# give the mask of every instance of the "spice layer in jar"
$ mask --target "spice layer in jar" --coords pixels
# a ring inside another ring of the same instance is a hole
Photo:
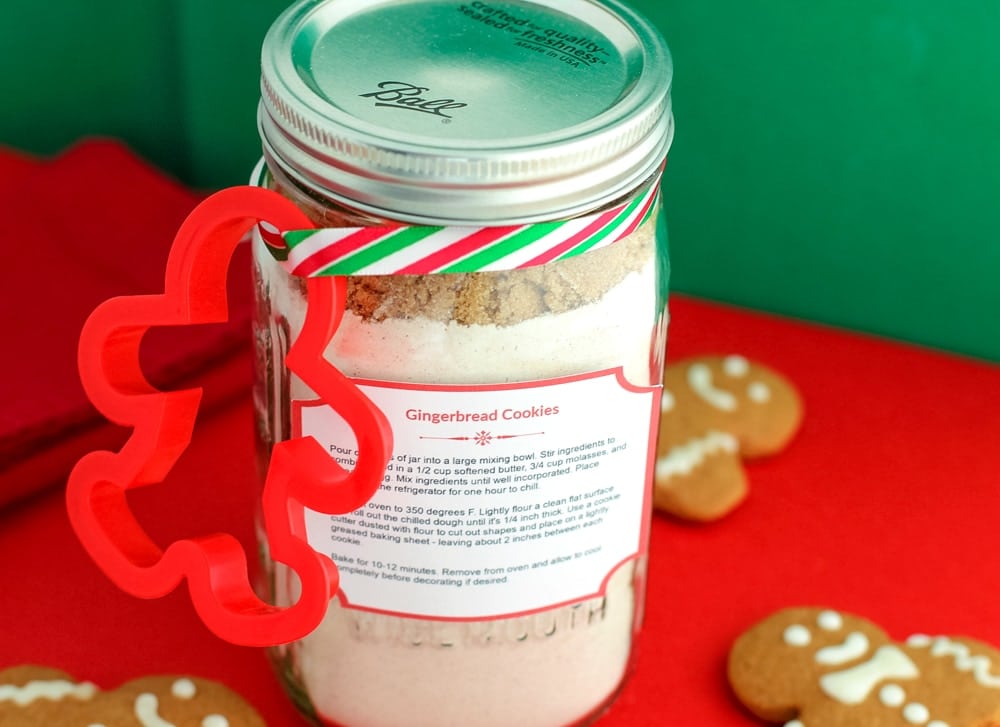
[[[260,124],[266,167],[256,182],[292,199],[321,229],[406,229],[366,248],[360,272],[349,255],[326,270],[337,249],[306,273],[298,262],[324,244],[321,234],[280,260],[258,235],[255,239],[258,449],[262,474],[276,441],[312,435],[345,467],[353,465],[354,436],[342,419],[284,365],[285,355],[301,329],[309,303],[303,274],[346,274],[347,310],[324,355],[381,408],[392,426],[395,448],[381,488],[367,505],[342,517],[308,513],[309,543],[338,563],[342,588],[313,634],[271,651],[278,672],[301,711],[318,724],[351,727],[549,727],[589,723],[614,699],[631,667],[644,604],[652,463],[666,332],[667,250],[657,185],[672,133],[669,56],[656,30],[621,3],[574,0],[557,9],[547,2],[468,3],[311,0],[289,8],[265,39]],[[530,242],[478,268],[467,254],[454,269],[411,272],[461,241],[479,237]],[[265,596],[283,606],[299,594],[294,573],[270,559],[261,533]],[[391,50],[367,41],[379,34],[397,39]],[[568,246],[540,249],[543,242],[562,233]],[[443,241],[438,250],[392,240]]]

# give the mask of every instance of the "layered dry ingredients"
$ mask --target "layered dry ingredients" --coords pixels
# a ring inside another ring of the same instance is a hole
[[[627,670],[644,582],[645,562],[627,561],[610,577],[604,596],[528,616],[476,622],[450,622],[397,617],[344,608],[334,599],[323,623],[313,634],[279,652],[283,675],[322,723],[371,727],[496,727],[571,724],[613,697]],[[627,381],[638,386],[658,385],[662,346],[653,345],[667,325],[656,245],[655,214],[629,237],[610,246],[575,257],[524,270],[448,275],[355,277],[349,280],[347,313],[326,355],[345,375],[367,379],[434,384],[481,384],[538,380],[622,367]],[[255,252],[258,293],[258,423],[263,461],[273,442],[290,436],[290,401],[316,396],[283,367],[283,353],[302,326],[307,303],[303,281],[290,278],[258,241]],[[275,603],[292,603],[297,595],[294,578],[281,564],[268,563]]]

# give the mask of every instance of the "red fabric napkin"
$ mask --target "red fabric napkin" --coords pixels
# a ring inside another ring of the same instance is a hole
[[[153,294],[162,291],[165,262],[174,231],[202,196],[154,169],[116,141],[92,139],[82,142],[53,159],[37,159],[9,149],[0,149],[0,210],[7,261],[0,269],[0,287],[7,301],[2,319],[5,336],[0,364],[0,505],[64,480],[74,462],[87,451],[102,448],[116,449],[125,433],[97,413],[84,394],[76,370],[76,343],[85,318],[102,300],[119,295]],[[151,332],[142,346],[146,375],[158,386],[177,389],[195,378],[205,389],[204,410],[249,387],[252,373],[246,357],[234,355],[248,350],[252,302],[248,250],[239,250],[230,278],[230,319],[227,324],[172,331],[164,329]]]

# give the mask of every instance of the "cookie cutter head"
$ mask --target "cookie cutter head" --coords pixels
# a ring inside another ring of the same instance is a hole
[[[251,585],[245,551],[233,534],[219,533],[175,541],[164,549],[155,543],[130,509],[126,495],[130,489],[161,484],[191,441],[202,390],[160,391],[151,385],[141,370],[139,351],[142,338],[152,327],[224,322],[228,316],[226,282],[230,258],[247,231],[264,221],[280,229],[304,229],[313,225],[298,208],[275,192],[255,187],[235,187],[212,194],[191,212],[176,234],[168,259],[163,294],[110,298],[93,311],[81,331],[77,364],[87,397],[107,419],[133,429],[119,452],[93,451],[82,457],[70,473],[66,493],[68,514],[77,537],[100,569],[120,588],[140,598],[164,597],[186,579],[194,608],[209,629],[222,638],[240,645],[271,646],[302,638],[318,626],[339,586],[339,573],[333,561],[307,544],[304,514],[307,508],[329,514],[344,514],[363,506],[379,488],[392,450],[392,433],[384,413],[322,356],[343,315],[346,290],[344,278],[315,278],[307,280],[309,304],[301,333],[290,347],[285,364],[343,417],[357,437],[358,455],[352,471],[341,467],[311,436],[283,441],[274,445],[262,495],[262,514],[271,558],[294,569],[302,585],[298,601],[283,608],[260,600]]]

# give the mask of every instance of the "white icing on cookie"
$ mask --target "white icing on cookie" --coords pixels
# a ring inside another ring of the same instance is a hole
[[[843,671],[825,674],[820,679],[820,688],[829,697],[844,704],[853,705],[862,703],[873,691],[880,682],[895,679],[913,679],[919,677],[919,670],[906,653],[896,646],[891,644],[880,647],[868,661]]]
[[[738,440],[733,435],[724,432],[710,431],[704,436],[674,447],[665,455],[657,460],[656,467],[656,479],[664,479],[679,475],[687,475],[696,467],[704,462],[707,457],[717,452],[737,453],[738,449]]]
[[[143,727],[177,727],[172,723],[165,720],[158,714],[159,703],[156,695],[151,693],[141,693],[136,699],[134,707],[136,716]],[[173,684],[172,691],[176,697],[183,699],[189,699],[194,697],[196,693],[196,686],[190,679],[179,679]],[[201,722],[201,727],[231,727],[228,719],[220,714],[206,716]]]
[[[713,407],[725,411],[734,411],[737,407],[737,399],[732,393],[716,388],[713,382],[711,370],[706,364],[697,363],[688,367],[687,378],[689,386],[696,394]]]
[[[770,401],[772,394],[770,387],[766,384],[762,382],[753,382],[748,387],[747,392],[749,397],[753,402],[762,404]]]
[[[676,397],[668,390],[663,388],[661,396],[661,411],[665,413],[674,410],[676,403]]]
[[[869,641],[865,634],[858,632],[851,632],[842,644],[826,647],[816,652],[815,661],[820,664],[838,666],[857,659],[865,655],[869,649]]]
[[[879,693],[879,699],[884,706],[895,708],[902,707],[906,699],[906,694],[903,688],[896,684],[890,684],[883,687]]]
[[[993,688],[1000,688],[1000,677],[991,673],[991,660],[984,655],[972,656],[969,648],[964,644],[956,642],[945,636],[931,637],[920,634],[910,637],[907,641],[908,645],[918,648],[925,648],[930,647],[932,655],[938,657],[946,656],[954,658],[956,669],[965,672],[972,672],[974,678],[982,686]]]
[[[926,727],[950,727],[949,723],[939,720],[933,720],[928,723]]]
[[[97,693],[97,686],[90,682],[76,683],[65,680],[33,680],[23,686],[5,685],[0,685],[0,702],[8,701],[20,706],[24,706],[38,699],[46,699],[52,701],[58,701],[68,697],[73,697],[83,700],[89,700]]]
[[[804,723],[797,719],[785,723],[784,727],[805,727]]]
[[[786,628],[783,635],[784,642],[790,646],[801,647],[807,646],[811,643],[812,635],[808,628],[799,624],[794,624]]]
[[[843,628],[843,618],[838,612],[831,610],[825,610],[820,612],[817,618],[817,623],[823,630],[830,631],[837,631]]]
[[[742,356],[736,355],[731,355],[724,358],[723,363],[723,369],[726,374],[731,377],[738,378],[746,376],[749,371],[749,363],[747,359]]]
[[[196,685],[192,680],[186,678],[182,678],[175,681],[171,688],[173,696],[182,700],[189,700],[195,697],[197,692]]]
[[[158,700],[155,694],[149,693],[142,693],[137,696],[134,706],[135,715],[143,727],[176,727],[171,723],[166,721],[161,718],[158,713]]]
[[[925,705],[918,703],[910,703],[905,706],[903,710],[903,716],[905,720],[911,724],[918,725],[925,725],[930,718],[930,714],[928,709]]]

